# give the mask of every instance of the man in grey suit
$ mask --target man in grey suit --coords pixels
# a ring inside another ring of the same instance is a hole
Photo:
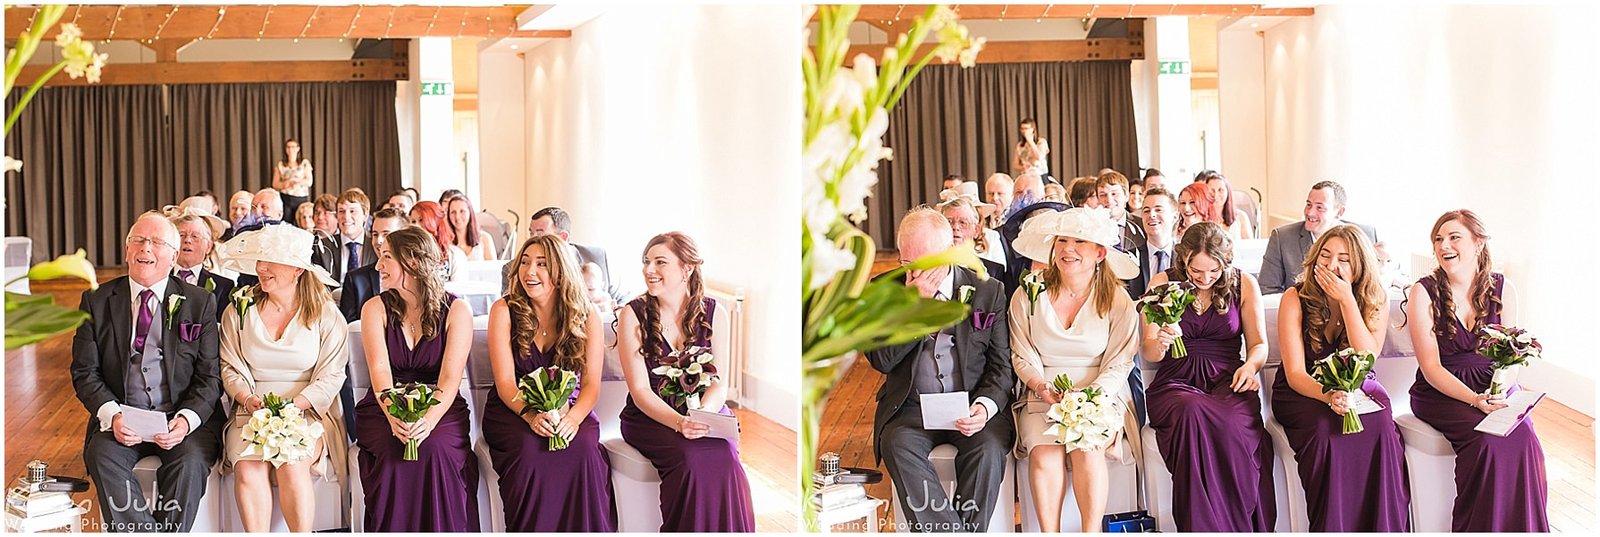
[[[187,531],[193,527],[208,478],[221,453],[220,430],[227,417],[222,412],[216,297],[206,290],[171,275],[179,242],[179,232],[165,216],[149,211],[137,220],[124,241],[129,274],[83,293],[79,309],[91,315],[73,337],[71,373],[74,392],[91,415],[83,447],[84,466],[94,482],[106,531],[126,532]],[[158,456],[162,464],[156,472],[157,494],[154,502],[147,502],[132,469],[140,458]],[[140,431],[127,416],[139,411],[158,412],[166,425]]]
[[[606,251],[602,248],[577,244],[570,241],[569,237],[572,221],[570,215],[561,208],[552,206],[541,209],[533,214],[529,221],[528,230],[528,237],[550,234],[557,235],[573,248],[578,258],[578,266],[592,262],[600,268],[606,290],[618,306],[626,304],[634,296],[624,290],[611,275]],[[509,288],[511,279],[510,270],[511,263],[507,263],[503,270],[504,281],[503,288]]]
[[[998,280],[979,280],[974,272],[962,267],[948,267],[908,273],[905,282],[925,298],[966,301],[972,307],[970,317],[918,341],[871,351],[865,356],[872,367],[886,376],[879,391],[874,423],[875,455],[884,462],[906,517],[904,529],[926,532],[986,532],[997,499],[1003,476],[1015,435],[1009,407],[1014,382],[1006,314],[1008,301]],[[946,249],[952,244],[952,228],[943,215],[930,208],[918,208],[907,214],[900,223],[897,240],[901,262]],[[921,397],[954,392],[967,393],[966,417],[956,419],[952,428],[926,429],[923,419]],[[955,459],[956,479],[955,498],[946,498],[929,456],[934,447],[951,443],[959,451]]]
[[[1313,185],[1307,197],[1304,212],[1304,220],[1279,227],[1272,231],[1264,253],[1259,280],[1263,294],[1281,293],[1294,284],[1303,269],[1303,263],[1310,248],[1322,233],[1340,224],[1349,223],[1362,229],[1381,250],[1381,244],[1373,227],[1357,223],[1340,221],[1346,209],[1347,195],[1342,186],[1332,181],[1322,181]]]

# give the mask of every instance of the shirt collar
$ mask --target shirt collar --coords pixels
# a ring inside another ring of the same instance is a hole
[[[955,267],[950,267],[940,284],[940,292],[942,293],[946,300],[954,300],[956,299],[954,291],[954,275],[956,271]]]
[[[185,270],[189,270],[193,272],[197,278],[202,272],[203,266],[203,262],[200,264],[198,264],[192,267],[179,267],[174,270],[175,275],[180,271]]]
[[[146,289],[153,291],[155,297],[158,298],[164,297],[169,280],[167,277],[163,277],[153,285],[147,288],[139,284],[131,278],[129,278],[130,288],[133,302],[137,304],[139,295]]]

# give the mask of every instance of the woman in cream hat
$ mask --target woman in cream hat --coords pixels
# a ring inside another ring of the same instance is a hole
[[[1009,313],[1014,368],[1018,379],[1028,388],[1016,405],[1017,458],[1028,458],[1031,491],[1042,531],[1059,532],[1068,461],[1083,529],[1098,530],[1108,497],[1107,455],[1129,464],[1137,448],[1138,430],[1130,411],[1128,377],[1134,363],[1140,319],[1120,280],[1138,275],[1137,261],[1114,248],[1120,241],[1120,232],[1105,209],[1075,208],[1060,212],[1049,212],[1026,220],[1014,245],[1019,254],[1048,266],[1042,270],[1042,291],[1033,299],[1025,282],[1012,297]],[[1086,450],[1058,444],[1055,436],[1047,435],[1049,406],[1061,400],[1061,393],[1053,389],[1053,379],[1062,374],[1069,376],[1077,389],[1099,387],[1125,420],[1112,426],[1116,439],[1104,449]]]
[[[310,261],[312,234],[289,225],[274,225],[241,234],[222,245],[224,267],[259,277],[259,284],[236,293],[242,296],[218,307],[226,308],[220,328],[221,374],[225,395],[232,400],[234,409],[224,435],[224,468],[236,472],[235,491],[242,525],[247,532],[270,531],[273,502],[269,472],[276,474],[279,498],[287,529],[299,533],[319,529],[312,527],[317,500],[312,493],[312,476],[347,483],[346,434],[338,396],[345,381],[348,358],[346,324],[326,287],[336,284],[325,271]],[[263,395],[274,393],[301,409],[308,422],[322,424],[323,433],[307,459],[274,467],[256,455],[242,455],[248,445],[242,431],[252,412],[263,407]]]

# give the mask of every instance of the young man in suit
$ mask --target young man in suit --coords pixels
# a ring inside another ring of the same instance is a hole
[[[335,235],[322,239],[321,244],[314,246],[312,262],[324,268],[336,281],[343,281],[345,275],[365,265],[376,262],[373,246],[366,241],[368,218],[370,211],[370,200],[361,190],[351,188],[343,192],[336,201],[336,216],[339,230]]]
[[[220,430],[227,417],[222,414],[217,308],[213,295],[172,275],[180,233],[164,215],[150,211],[138,219],[125,239],[128,274],[84,293],[80,308],[91,316],[77,331],[73,341],[72,381],[77,396],[91,415],[83,452],[86,469],[95,483],[100,508],[110,531],[187,531],[192,528],[207,479],[220,455]],[[132,469],[141,458],[154,455],[163,461],[157,472],[158,490],[153,512],[133,508],[146,502]],[[142,434],[130,427],[123,414],[133,408],[161,412],[167,419],[165,432]]]
[[[1132,252],[1144,239],[1140,216],[1127,212],[1127,205],[1129,190],[1128,179],[1121,173],[1114,171],[1108,171],[1098,176],[1095,181],[1096,195],[1100,206],[1110,210],[1113,222],[1117,224],[1121,232],[1121,242],[1118,249],[1124,252]]]
[[[1008,300],[996,279],[980,280],[973,271],[959,266],[907,273],[905,283],[926,298],[964,301],[972,305],[973,316],[915,342],[883,348],[866,353],[871,366],[886,376],[879,393],[874,422],[875,455],[884,462],[907,518],[907,528],[914,531],[985,532],[994,509],[1015,435],[1010,408],[1013,379],[1006,313]],[[953,233],[949,222],[934,209],[920,208],[909,212],[899,225],[897,244],[902,263],[950,247]],[[968,401],[967,416],[956,420],[953,429],[926,429],[922,415],[921,396],[965,391]],[[931,450],[942,443],[956,446],[956,498],[945,498],[929,457]]]
[[[1259,280],[1262,294],[1281,293],[1294,283],[1301,273],[1305,256],[1316,239],[1324,232],[1340,224],[1349,223],[1362,229],[1379,249],[1381,255],[1382,244],[1378,240],[1375,228],[1366,225],[1341,221],[1346,209],[1347,196],[1343,187],[1334,181],[1322,181],[1313,185],[1307,197],[1303,213],[1304,220],[1279,227],[1272,231],[1264,253]]]
[[[212,294],[217,304],[218,321],[230,300],[230,296],[235,287],[235,280],[213,273],[203,265],[206,259],[210,257],[225,226],[224,221],[212,215],[190,212],[170,217],[179,234],[178,250],[173,275],[186,283],[200,287]]]

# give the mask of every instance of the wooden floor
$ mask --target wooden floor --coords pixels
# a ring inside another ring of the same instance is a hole
[[[1587,533],[1597,530],[1595,507],[1595,447],[1594,420],[1561,404],[1547,400],[1535,409],[1533,418],[1546,455],[1546,467],[1549,490],[1549,515],[1552,532]],[[858,360],[849,369],[830,397],[822,417],[819,453],[838,452],[842,466],[885,469],[874,462],[872,440],[873,416],[876,406],[875,397],[884,377],[863,360]],[[867,486],[869,496],[887,500],[891,498],[887,475],[883,483]],[[889,531],[892,514],[885,504],[881,531]]]
[[[30,460],[39,459],[49,463],[51,474],[84,477],[86,473],[82,458],[82,445],[89,414],[73,393],[69,369],[72,337],[70,333],[40,343],[32,347],[6,353],[4,372],[5,399],[4,426],[5,475],[1,476],[9,487]],[[743,430],[740,453],[749,478],[757,517],[757,532],[792,532],[798,529],[799,503],[796,432],[753,412],[739,410]],[[80,283],[34,282],[33,293],[54,295],[58,304],[76,308],[85,285]],[[101,270],[100,279],[106,281],[124,274],[121,270]],[[99,520],[96,509],[88,514],[86,520]],[[92,491],[75,496],[79,499],[93,498]]]

